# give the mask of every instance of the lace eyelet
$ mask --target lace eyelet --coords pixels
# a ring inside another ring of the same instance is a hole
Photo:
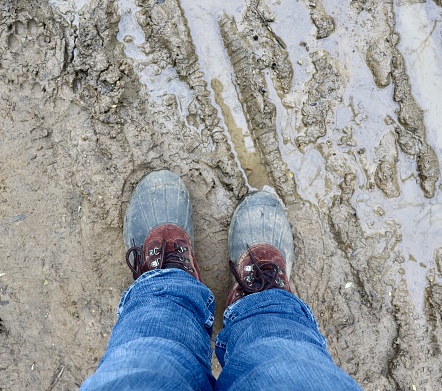
[[[184,246],[179,246],[177,249],[178,253],[184,253],[188,251],[188,248]]]
[[[149,249],[148,255],[150,256],[159,255],[160,253],[160,248],[154,247],[156,248],[154,248],[150,250]]]
[[[162,259],[158,258],[157,259],[151,262],[150,266],[153,268],[157,268],[159,266],[160,262],[160,260]]]

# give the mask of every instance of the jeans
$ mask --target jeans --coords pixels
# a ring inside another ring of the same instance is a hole
[[[80,390],[304,390],[362,390],[355,381],[341,369],[335,365],[326,349],[326,340],[319,332],[317,324],[309,307],[292,294],[280,289],[273,289],[249,295],[232,304],[225,310],[222,330],[215,340],[216,354],[223,368],[218,380],[213,377],[211,370],[212,355],[211,340],[215,304],[213,295],[207,287],[182,270],[176,269],[146,271],[123,295],[118,310],[118,320],[112,332],[107,349],[95,373],[84,382]]]

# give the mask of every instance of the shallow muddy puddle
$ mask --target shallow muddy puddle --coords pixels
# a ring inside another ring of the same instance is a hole
[[[253,189],[264,189],[265,186],[270,186],[269,179],[265,167],[262,162],[260,154],[256,149],[250,135],[246,135],[242,128],[238,127],[236,123],[230,107],[224,100],[223,95],[224,87],[218,79],[212,79],[211,86],[215,95],[215,101],[222,111],[223,119],[229,132],[232,142],[240,163],[245,172],[248,182]]]

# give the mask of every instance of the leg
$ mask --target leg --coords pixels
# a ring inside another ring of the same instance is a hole
[[[287,390],[361,390],[354,380],[334,364],[326,348],[326,340],[320,333],[313,315],[308,306],[291,293],[289,283],[290,273],[294,258],[293,240],[290,227],[284,211],[277,198],[267,193],[259,192],[247,196],[237,209],[232,219],[229,235],[230,267],[235,279],[227,301],[227,308],[224,315],[224,329],[216,339],[216,354],[223,368],[215,389],[222,390],[268,389]]]
[[[95,374],[85,381],[81,390],[211,390],[216,382],[211,373],[212,349],[210,343],[213,321],[214,297],[208,288],[184,271],[175,269],[149,271],[138,278],[122,297],[118,310],[119,318],[112,332],[106,352]]]
[[[210,343],[213,322],[214,304],[213,294],[201,281],[201,275],[192,249],[193,234],[192,210],[188,192],[180,178],[168,171],[154,171],[145,176],[134,191],[126,212],[124,224],[124,238],[127,251],[126,261],[133,274],[135,281],[122,297],[118,311],[119,319],[113,330],[106,352],[95,374],[85,381],[81,390],[213,390],[215,380],[211,373],[212,350]]]
[[[357,383],[341,369],[335,365],[326,349],[326,341],[319,331],[310,309],[300,300],[290,293],[280,289],[273,289],[258,293],[251,294],[236,302],[226,309],[224,316],[224,329],[218,336],[216,342],[216,355],[224,368],[216,384],[216,390],[259,390],[264,389],[300,391],[315,390],[319,391],[332,390],[361,390]]]

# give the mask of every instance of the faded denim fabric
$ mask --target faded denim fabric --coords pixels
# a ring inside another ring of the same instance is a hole
[[[249,295],[228,307],[224,314],[224,328],[215,341],[217,357],[224,368],[217,382],[211,373],[212,352],[211,339],[215,305],[213,295],[207,287],[182,270],[176,269],[148,271],[135,281],[123,295],[118,310],[118,320],[112,332],[106,352],[95,374],[86,380],[79,390],[304,390],[362,390],[353,379],[334,364],[326,348],[326,340],[320,333],[314,316],[307,305],[290,293],[277,289]]]

